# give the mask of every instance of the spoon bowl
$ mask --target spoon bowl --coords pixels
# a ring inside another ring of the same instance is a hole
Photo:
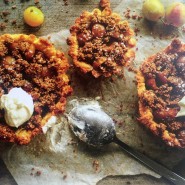
[[[89,104],[85,105],[79,105],[74,107],[71,111],[68,116],[68,120],[70,124],[70,126],[75,135],[81,140],[89,145],[96,147],[100,147],[106,144],[112,143],[116,135],[114,122],[113,121],[101,108],[98,104],[88,105]]]

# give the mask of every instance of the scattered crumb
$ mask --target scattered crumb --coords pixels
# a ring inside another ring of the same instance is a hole
[[[37,4],[39,3],[39,0],[34,0],[34,3]]]
[[[123,110],[123,102],[121,102],[119,106],[119,111],[122,112]]]
[[[18,22],[16,20],[12,20],[12,25],[14,25]]]
[[[65,6],[69,5],[68,4],[68,0],[63,0]]]
[[[42,172],[39,170],[38,169],[35,173],[35,168],[32,168],[31,171],[30,175],[33,176],[33,175],[36,176],[40,176]]]
[[[124,17],[128,19],[132,18],[134,20],[138,20],[138,21],[142,19],[143,17],[139,15],[136,14],[134,10],[133,12],[135,13],[131,14],[131,11],[128,7],[124,13]]]
[[[121,122],[117,122],[119,128],[123,126],[124,122],[120,121]]]
[[[6,24],[4,23],[0,23],[0,30],[4,30],[6,28]]]
[[[17,8],[15,4],[14,6],[13,4],[12,9],[16,9]]]
[[[6,16],[10,14],[10,12],[8,11],[3,11],[2,14],[4,16]]]
[[[35,174],[36,176],[40,176],[41,175],[41,171],[37,171]]]
[[[5,19],[4,22],[6,23],[10,20],[7,19]]]
[[[124,11],[124,14],[125,18],[130,19],[131,18],[130,14],[130,10],[131,11],[128,7],[125,13]]]
[[[96,172],[100,170],[99,169],[100,165],[98,160],[94,160],[93,163],[93,168],[94,168]]]
[[[51,38],[51,36],[48,36],[47,39],[50,40]]]
[[[67,178],[67,174],[63,176],[64,181],[66,178]]]
[[[140,31],[140,30],[137,26],[134,30],[136,37]]]
[[[9,0],[4,0],[5,3],[9,3]]]

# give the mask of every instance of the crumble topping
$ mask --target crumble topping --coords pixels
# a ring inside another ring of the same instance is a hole
[[[133,30],[131,30],[127,21],[122,21],[119,15],[111,12],[110,8],[106,7],[102,12],[96,8],[92,13],[85,12],[76,20],[75,25],[71,27],[70,31],[72,36],[68,38],[68,45],[71,45],[70,49],[69,54],[73,59],[74,64],[81,72],[85,73],[91,73],[96,79],[100,76],[108,77],[114,74],[119,74],[123,66],[127,64],[132,61],[135,55],[133,50],[129,49],[135,46],[136,42],[134,38],[131,38],[134,34]],[[103,5],[107,2],[102,1]]]
[[[153,119],[158,125],[158,127],[161,123],[166,126],[166,130],[178,140],[180,146],[185,148],[185,116],[177,117],[176,116],[180,109],[178,103],[185,95],[185,51],[183,46],[179,40],[175,39],[169,47],[165,51],[161,52],[156,55],[151,59],[151,57],[148,61],[144,62],[140,69],[144,77],[146,90],[142,93],[140,101],[141,101],[143,105],[147,107],[151,110],[153,115]],[[168,144],[172,146],[175,144],[168,141]]]

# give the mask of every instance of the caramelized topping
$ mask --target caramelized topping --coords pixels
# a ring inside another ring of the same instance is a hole
[[[78,42],[80,46],[84,46],[87,41],[91,40],[92,37],[90,32],[88,30],[87,32],[78,34],[77,36]]]
[[[94,24],[92,28],[92,34],[95,38],[98,37],[103,37],[105,35],[106,31],[104,26],[100,24]]]
[[[157,109],[153,111],[154,116],[156,120],[164,121],[168,120],[172,120],[176,118],[175,117],[177,114],[178,110],[173,108],[168,108],[166,109]]]
[[[35,54],[35,46],[32,44],[31,44],[25,53],[25,56],[27,60],[31,60]]]

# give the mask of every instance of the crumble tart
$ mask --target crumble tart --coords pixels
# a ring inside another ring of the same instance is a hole
[[[178,117],[177,115],[180,110],[179,102],[185,95],[185,44],[181,43],[181,41],[175,38],[168,47],[162,51],[148,58],[142,65],[137,75],[137,79],[138,85],[137,85],[139,100],[139,110],[140,116],[139,121],[146,127],[155,135],[162,139],[166,144],[172,147],[185,148],[185,116]]]
[[[4,111],[0,109],[0,141],[11,142],[21,144],[25,144],[29,143],[34,136],[42,132],[42,128],[48,120],[52,115],[56,115],[65,111],[66,98],[72,91],[71,87],[68,84],[69,80],[67,75],[65,74],[69,66],[68,62],[63,53],[55,49],[53,45],[46,40],[42,38],[38,38],[33,35],[16,34],[12,35],[8,34],[0,35],[0,97],[3,95],[8,93],[11,89],[16,87],[21,88],[25,91],[32,96],[34,105],[34,110],[31,118],[18,128],[10,127],[6,122],[4,116]]]
[[[133,37],[135,32],[129,27],[129,23],[126,21],[121,21],[120,15],[112,12],[107,2],[102,1],[103,10],[95,9],[92,12],[84,11],[79,18],[76,19],[75,24],[71,27],[70,31],[71,35],[67,40],[68,45],[70,46],[69,53],[73,60],[73,63],[76,69],[84,75],[91,76],[97,78],[101,76],[105,77],[109,77],[115,74],[120,74],[124,66],[128,65],[135,57],[135,53],[132,48],[136,45],[136,41]]]

